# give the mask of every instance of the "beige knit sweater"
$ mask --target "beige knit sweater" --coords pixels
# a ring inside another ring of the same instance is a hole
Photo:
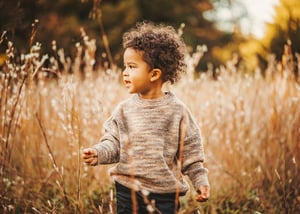
[[[209,185],[207,176],[208,170],[203,167],[204,155],[203,147],[199,130],[194,120],[184,104],[172,93],[168,92],[163,97],[156,99],[142,99],[136,94],[119,104],[110,117],[104,124],[104,133],[99,143],[93,146],[98,152],[98,164],[107,164],[118,163],[111,168],[110,173],[114,180],[129,188],[137,188],[146,190],[153,193],[174,193],[177,191],[184,193],[188,191],[190,187],[182,175],[187,175],[191,181],[195,189],[198,189],[200,185]],[[180,141],[180,133],[185,130],[181,136],[184,136],[184,141]],[[183,145],[183,149],[179,150],[179,145]],[[179,164],[180,159],[183,161]]]

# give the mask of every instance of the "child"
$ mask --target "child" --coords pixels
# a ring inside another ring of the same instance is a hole
[[[185,67],[184,57],[186,48],[184,43],[172,27],[143,22],[137,25],[137,28],[125,33],[123,37],[124,55],[124,64],[123,79],[128,92],[133,94],[129,99],[121,102],[113,112],[110,118],[105,122],[104,127],[105,132],[98,144],[84,150],[82,155],[84,162],[92,166],[100,164],[108,164],[117,163],[109,172],[115,182],[117,195],[117,210],[118,214],[142,213],[155,212],[153,213],[174,214],[179,210],[178,195],[184,195],[190,188],[182,175],[187,175],[190,179],[192,184],[199,194],[197,198],[198,201],[206,201],[209,196],[209,184],[207,176],[207,169],[203,167],[204,153],[199,129],[187,108],[172,92],[162,92],[162,85],[167,82],[174,83],[178,78],[180,73],[184,71]]]

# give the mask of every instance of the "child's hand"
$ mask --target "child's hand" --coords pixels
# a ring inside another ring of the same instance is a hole
[[[207,201],[210,195],[210,187],[208,186],[200,186],[198,190],[198,194],[199,193],[196,199],[199,202],[203,202]]]
[[[97,165],[98,161],[98,154],[96,150],[92,148],[87,148],[83,150],[82,157],[85,163],[91,166],[93,166]]]

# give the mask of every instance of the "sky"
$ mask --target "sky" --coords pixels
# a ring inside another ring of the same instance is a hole
[[[279,0],[236,0],[229,4],[229,1],[219,1],[215,2],[215,8],[218,9],[213,11],[209,11],[203,15],[210,20],[216,20],[220,29],[227,31],[233,31],[237,23],[239,25],[239,29],[246,35],[252,35],[258,38],[262,38],[264,34],[265,24],[267,22],[271,22],[275,14],[274,10],[274,6],[279,3]]]
[[[250,17],[249,18],[250,20],[249,25],[245,31],[250,31],[247,33],[251,32],[255,37],[262,38],[264,34],[264,28],[265,30],[264,23],[267,22],[272,22],[273,16],[275,15],[274,12],[274,6],[279,3],[279,0],[240,0],[246,7]]]

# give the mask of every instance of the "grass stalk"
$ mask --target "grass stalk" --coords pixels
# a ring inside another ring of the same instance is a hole
[[[52,162],[54,170],[58,173],[59,177],[60,177],[61,183],[57,183],[60,185],[58,185],[61,189],[63,193],[63,199],[66,206],[67,207],[69,207],[70,203],[68,199],[67,193],[65,188],[64,179],[61,173],[60,172],[54,156],[54,155],[48,142],[47,136],[44,128],[41,122],[40,118],[38,114],[36,114],[36,118],[38,122],[39,127],[42,133],[43,138],[49,153],[50,158]]]
[[[184,115],[180,125],[180,134],[179,143],[178,158],[177,162],[178,166],[178,180],[181,180],[180,175],[181,177],[182,171],[182,165],[183,151],[184,143],[186,128],[186,118],[187,116],[185,112]],[[177,184],[176,188],[175,201],[175,214],[177,211],[177,209],[179,205],[179,187]]]
[[[114,68],[115,66],[113,58],[111,52],[108,38],[104,28],[102,17],[101,4],[101,0],[93,0],[93,8],[92,12],[97,19],[99,26],[102,37],[102,39],[107,55],[110,64],[110,68]]]

